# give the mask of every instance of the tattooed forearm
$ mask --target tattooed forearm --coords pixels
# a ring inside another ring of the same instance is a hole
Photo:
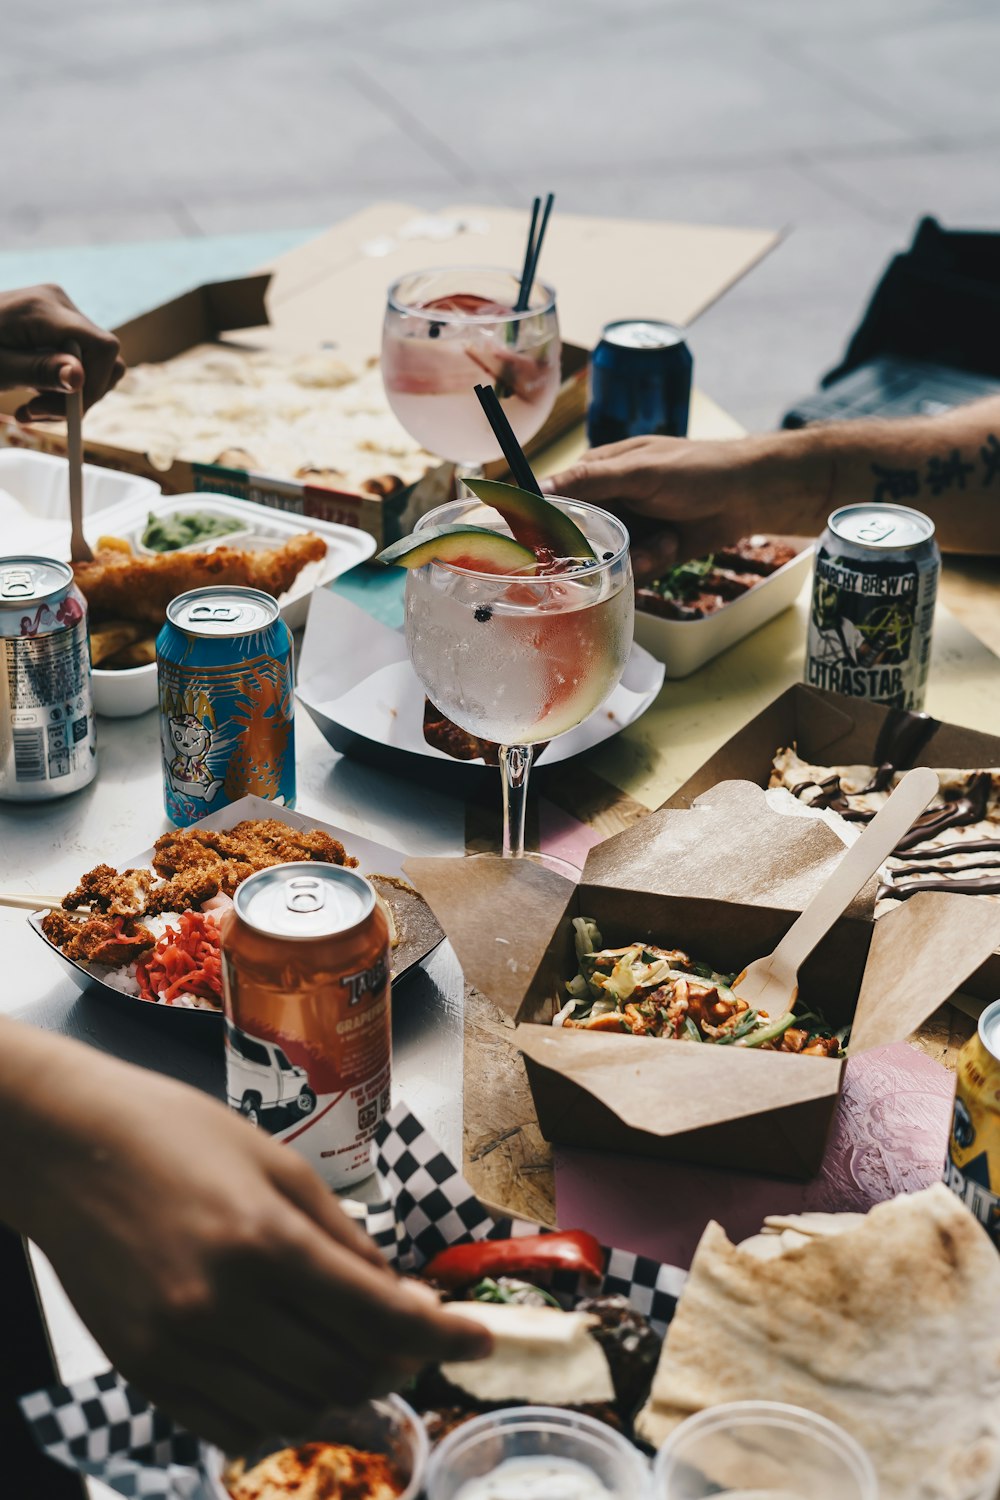
[[[1000,441],[995,434],[989,433],[979,450],[978,461],[964,458],[961,448],[955,447],[941,455],[930,456],[921,467],[895,467],[874,463],[869,466],[875,478],[872,497],[874,503],[898,503],[917,498],[924,492],[935,497],[953,489],[965,490],[968,484],[978,481],[982,487],[987,487],[996,479],[1000,482]]]

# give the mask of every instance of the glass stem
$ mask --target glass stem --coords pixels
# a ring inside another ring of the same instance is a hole
[[[503,834],[502,851],[503,857],[523,857],[525,850],[525,818],[528,780],[535,748],[530,745],[500,746],[499,756],[502,790],[503,816]]]

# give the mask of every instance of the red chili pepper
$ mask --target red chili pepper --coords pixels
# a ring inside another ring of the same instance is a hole
[[[597,1280],[603,1275],[604,1259],[600,1245],[594,1236],[584,1231],[573,1230],[544,1235],[523,1236],[504,1240],[484,1240],[452,1246],[436,1255],[424,1268],[422,1275],[446,1288],[455,1289],[470,1285],[484,1277],[503,1275],[519,1276],[538,1271],[567,1271]]]

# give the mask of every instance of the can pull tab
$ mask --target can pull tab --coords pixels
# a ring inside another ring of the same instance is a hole
[[[286,908],[291,911],[305,913],[314,912],[322,908],[325,903],[325,893],[322,882],[313,877],[295,877],[286,883]]]
[[[30,569],[20,568],[12,568],[0,573],[0,597],[18,599],[32,596],[35,589],[34,576]]]
[[[857,536],[860,541],[876,544],[882,542],[891,535],[895,529],[895,522],[887,519],[872,518],[857,529]]]
[[[207,622],[234,623],[240,619],[240,609],[231,605],[221,605],[199,604],[192,607],[189,613],[189,619],[193,622]]]

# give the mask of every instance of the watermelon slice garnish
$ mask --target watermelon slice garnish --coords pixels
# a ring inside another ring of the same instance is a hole
[[[566,513],[543,497],[509,484],[478,478],[470,478],[462,480],[476,497],[499,512],[510,527],[516,540],[532,550],[540,562],[550,565],[556,559],[596,559],[596,554],[583,532]]]
[[[422,530],[393,543],[379,554],[377,560],[387,565],[397,565],[412,569],[436,562],[480,573],[508,576],[534,573],[537,566],[535,554],[529,547],[502,533],[483,527],[453,525]]]

